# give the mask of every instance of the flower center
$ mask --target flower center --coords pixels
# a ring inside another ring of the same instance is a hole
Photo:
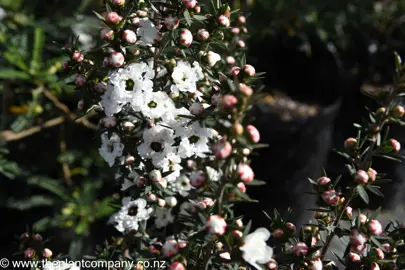
[[[152,101],[148,103],[148,107],[151,108],[156,108],[157,107],[157,103],[153,101]]]
[[[160,144],[162,143],[156,142],[152,142],[150,146],[153,151],[157,152],[161,152],[163,149],[162,145]]]
[[[136,205],[131,206],[128,210],[128,215],[131,216],[136,216],[138,212],[138,206]]]
[[[125,90],[130,91],[132,91],[134,87],[135,83],[132,79],[128,79],[126,82],[126,85]]]
[[[195,143],[199,141],[197,140],[201,139],[197,136],[193,135],[193,136],[189,138],[190,143]]]

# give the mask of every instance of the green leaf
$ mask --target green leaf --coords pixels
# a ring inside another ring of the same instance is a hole
[[[183,14],[187,23],[188,26],[191,26],[192,22],[192,20],[190,14],[188,10],[185,10]]]
[[[59,181],[43,176],[33,176],[28,179],[27,183],[30,185],[35,185],[42,188],[47,190],[52,193],[58,196],[62,199],[66,201],[70,201],[70,197],[66,194],[66,190],[63,187]]]
[[[95,11],[92,12],[100,19],[100,20],[105,21],[105,17]]]
[[[394,52],[395,67],[397,72],[399,72],[401,70],[402,60],[398,53],[396,52]]]
[[[333,187],[335,187],[335,189],[338,184],[342,176],[343,175],[339,175],[334,181],[333,183]]]
[[[19,79],[24,80],[29,80],[30,78],[30,76],[26,73],[12,69],[0,69],[0,79],[6,79],[15,80]]]
[[[40,69],[40,65],[42,64],[42,56],[43,50],[45,43],[45,35],[42,29],[37,27],[36,27],[34,31],[34,44],[32,54],[31,62],[30,66],[33,71],[36,72]]]
[[[32,195],[28,198],[23,200],[12,199],[14,198],[8,200],[6,206],[9,208],[18,210],[23,211],[28,210],[32,208],[55,205],[55,201],[52,199],[42,195]]]
[[[356,188],[356,190],[359,195],[363,200],[366,204],[369,204],[369,197],[366,191],[362,185],[358,185]]]
[[[378,240],[373,236],[371,236],[370,239],[372,243],[382,250],[384,250],[384,248]]]
[[[381,197],[384,197],[384,194],[380,191],[380,187],[373,185],[369,185],[365,188],[374,194]]]
[[[244,53],[241,58],[241,67],[243,68],[246,64],[246,56]]]
[[[266,185],[267,183],[267,182],[262,180],[254,179],[252,182],[248,183],[245,184],[248,186],[259,186]]]
[[[193,15],[193,18],[199,21],[203,21],[207,19],[205,16],[199,15]]]

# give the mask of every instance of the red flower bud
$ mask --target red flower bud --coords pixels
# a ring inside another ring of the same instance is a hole
[[[349,149],[353,148],[357,146],[357,140],[354,138],[349,138],[345,140],[344,145],[345,148]]]
[[[325,186],[330,184],[331,183],[331,179],[327,177],[323,176],[325,177],[321,177],[317,180],[317,184],[320,186]]]
[[[297,243],[296,243],[293,249],[293,252],[295,256],[301,257],[307,255],[308,251],[308,249],[307,245],[303,242],[299,242]]]

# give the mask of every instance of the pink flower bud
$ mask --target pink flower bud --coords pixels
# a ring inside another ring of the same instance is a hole
[[[107,14],[107,19],[106,17],[107,22],[114,24],[119,24],[121,22],[122,18],[122,17],[118,15],[119,14],[115,12],[111,12]]]
[[[24,234],[23,232],[20,236],[20,239],[23,240],[24,239],[28,239],[29,237],[29,235],[26,231]]]
[[[243,16],[239,16],[238,19],[239,22],[243,24],[246,23],[246,18]]]
[[[372,263],[370,267],[370,270],[380,270],[380,268],[378,264],[376,263]]]
[[[162,248],[162,255],[165,257],[172,257],[178,253],[179,251],[179,246],[177,241],[173,239],[168,239],[164,244]]]
[[[273,259],[271,259],[267,264],[267,268],[270,270],[276,270],[278,269],[278,265],[276,261]]]
[[[360,222],[361,224],[365,224],[366,223],[368,219],[366,215],[362,214],[360,214],[359,219],[360,217]]]
[[[272,236],[276,239],[279,239],[283,237],[284,235],[284,231],[281,229],[277,229],[272,232]]]
[[[383,251],[379,248],[375,248],[375,253],[376,251],[377,256],[380,260],[384,259],[385,256]]]
[[[219,256],[220,257],[223,259],[227,260],[231,260],[231,256],[229,252],[222,252],[224,253],[220,253]]]
[[[212,147],[212,151],[215,156],[220,159],[225,159],[231,154],[232,150],[232,145],[227,141],[223,139],[213,144]]]
[[[337,192],[333,189],[329,189],[331,190],[324,191],[321,195],[322,198],[327,204],[332,205],[337,205],[339,203],[340,197]]]
[[[161,172],[158,170],[152,170],[149,174],[150,181],[151,179],[154,183],[155,182],[161,179],[162,177]]]
[[[201,7],[199,6],[195,6],[195,9],[194,9],[197,15],[198,14],[201,12]]]
[[[80,74],[76,75],[76,76],[74,80],[74,83],[78,86],[82,86],[86,83],[86,79],[84,75]]]
[[[403,106],[397,105],[399,106],[397,106],[393,109],[391,113],[392,117],[396,118],[400,118],[404,116],[405,112],[405,110]]]
[[[122,129],[123,129],[128,132],[132,131],[135,127],[135,125],[131,122],[127,121],[125,122],[121,125]]]
[[[157,200],[157,196],[156,195],[151,193],[152,194],[148,194],[148,199],[151,201],[156,201]]]
[[[243,182],[239,182],[237,185],[238,189],[244,193],[246,192],[246,187],[244,183]]]
[[[362,246],[366,243],[367,239],[368,239],[366,235],[361,232],[360,232],[356,229],[355,229],[351,231],[350,236],[350,244],[353,246]]]
[[[164,23],[165,27],[169,30],[173,30],[177,28],[179,25],[179,19],[171,14],[170,14],[165,18]]]
[[[296,227],[293,223],[289,222],[288,223],[287,221],[286,226],[291,232],[296,232]]]
[[[125,59],[122,53],[118,52],[115,52],[110,55],[109,60],[110,64],[116,67],[121,67],[124,63]]]
[[[168,270],[186,270],[185,266],[182,263],[178,262],[173,262],[168,268]]]
[[[83,61],[84,60],[84,56],[83,53],[79,52],[80,51],[75,51],[72,55],[72,60],[73,60],[79,63]]]
[[[46,248],[43,250],[43,257],[48,258],[52,257],[53,253],[50,249]]]
[[[79,101],[77,105],[78,110],[83,110],[84,108],[84,100],[82,99],[80,100]]]
[[[147,15],[147,11],[143,10],[137,10],[136,12],[137,16],[141,17],[139,18],[143,18],[147,17],[148,13]]]
[[[321,260],[320,258],[316,258],[315,260],[309,262],[308,270],[321,270],[323,269],[323,265]]]
[[[225,108],[231,108],[235,106],[238,102],[238,99],[234,96],[229,94],[222,96],[222,103]]]
[[[223,15],[221,15],[218,19],[219,23],[223,26],[225,27],[229,27],[230,25],[230,23],[229,18]]]
[[[353,213],[353,211],[352,207],[349,206],[345,208],[345,213],[346,211],[347,216],[352,217]]]
[[[222,96],[219,94],[214,94],[211,99],[211,103],[215,106],[218,106],[222,100]]]
[[[106,28],[101,31],[101,37],[105,40],[107,41],[115,39],[114,38],[114,31],[110,29]]]
[[[165,178],[161,178],[156,181],[156,182],[160,184],[163,189],[166,189],[167,187],[167,180]]]
[[[182,29],[180,33],[180,45],[185,47],[189,47],[192,43],[193,39],[192,33],[187,29]]]
[[[241,69],[239,68],[241,67],[233,67],[231,70],[231,75],[234,76],[238,76],[238,74],[239,74]]]
[[[227,64],[232,65],[234,65],[236,62],[235,58],[233,56],[229,56],[225,58],[227,59],[226,60]]]
[[[197,188],[201,186],[206,180],[206,175],[203,171],[199,170],[201,171],[193,171],[190,176],[190,183],[193,187]]]
[[[231,33],[235,35],[238,35],[240,33],[240,29],[238,27],[234,27],[231,29]]]
[[[207,54],[207,58],[209,66],[211,67],[215,66],[216,63],[221,60],[221,56],[218,54],[214,52],[210,51]]]
[[[196,7],[197,1],[195,0],[183,0],[183,3],[186,8],[191,9]]]
[[[137,40],[137,37],[134,31],[128,29],[123,32],[122,39],[129,44],[135,44]]]
[[[160,207],[164,207],[166,203],[166,201],[160,198],[158,198],[157,201],[158,206]]]
[[[396,140],[394,139],[390,139],[389,141],[392,147],[395,152],[399,152],[401,148],[401,147],[400,143]]]
[[[62,63],[62,67],[63,69],[67,69],[69,67],[69,63],[71,63],[67,60]]]
[[[223,235],[225,232],[227,225],[225,219],[218,215],[213,215],[209,217],[205,225],[205,229],[209,231],[210,234]]]
[[[352,252],[350,252],[348,256],[351,261],[356,263],[361,261],[361,258],[359,254]]]
[[[110,57],[105,57],[103,61],[103,67],[106,67],[112,64],[110,62]]]
[[[363,170],[359,170],[355,173],[354,178],[355,182],[359,184],[365,184],[367,183],[369,179],[369,175]]]
[[[389,243],[386,243],[382,244],[382,246],[383,247],[385,252],[388,253],[392,252],[391,251],[391,247]]]
[[[25,258],[31,259],[32,258],[35,256],[35,250],[31,248],[28,248],[24,250],[24,254]]]
[[[368,226],[369,231],[371,234],[378,235],[382,234],[383,231],[381,223],[377,220],[370,220]]]
[[[245,42],[243,40],[239,40],[237,43],[237,46],[240,48],[245,48],[246,46]]]
[[[113,5],[118,6],[124,6],[126,2],[126,0],[114,0],[112,1]]]
[[[238,239],[242,238],[243,234],[241,231],[237,230],[233,230],[232,233],[233,236]]]
[[[327,177],[323,176],[325,177],[321,177],[317,180],[317,184],[320,186],[325,186],[330,184],[331,183],[331,179]]]
[[[198,102],[193,102],[195,103],[192,103],[189,109],[190,113],[194,115],[199,115],[204,112],[204,108],[202,104]]]
[[[376,180],[377,173],[374,169],[370,168],[369,167],[367,174],[368,173],[369,179],[372,183],[373,182]]]
[[[245,65],[243,69],[245,73],[249,75],[250,76],[254,76],[256,73],[255,68],[253,66],[246,64],[248,65]]]
[[[116,125],[117,121],[115,117],[113,116],[109,117],[106,117],[102,119],[102,122],[105,127],[110,128],[114,127]]]
[[[242,150],[242,154],[245,156],[249,156],[251,152],[251,150],[247,148],[245,148]]]
[[[249,97],[250,96],[254,93],[253,92],[252,88],[246,85],[247,84],[240,83],[239,86],[240,93],[241,91],[244,95]]]
[[[349,149],[353,148],[357,146],[357,140],[354,138],[349,138],[345,140],[344,145],[345,148]]]
[[[260,134],[256,127],[252,126],[254,125],[249,125],[246,127],[246,131],[247,130],[249,135],[252,142],[257,143],[260,141]]]
[[[127,157],[126,157],[125,161],[125,165],[130,165],[134,163],[135,161],[135,157],[133,156],[129,156]]]
[[[248,183],[252,182],[254,179],[254,173],[250,166],[246,164],[239,164],[237,170],[238,174],[240,178],[243,182]]]
[[[304,242],[300,242],[296,243],[293,249],[293,252],[295,256],[302,257],[306,255],[307,255],[308,251],[308,247],[307,246]]]
[[[96,84],[95,83],[94,90],[100,93],[104,93],[106,89],[106,84],[101,82],[100,82]]]
[[[204,29],[200,29],[199,31],[198,29],[197,36],[198,40],[203,41],[205,41],[209,39],[210,35],[208,31]]]

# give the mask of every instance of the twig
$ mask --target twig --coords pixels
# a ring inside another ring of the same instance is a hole
[[[60,145],[59,143],[61,153],[65,153],[67,151],[67,147],[65,138],[64,133],[64,125],[62,124],[60,128]],[[70,169],[68,163],[64,162],[63,161],[62,166],[64,177],[65,180],[68,185],[71,185],[72,183],[70,172]]]

